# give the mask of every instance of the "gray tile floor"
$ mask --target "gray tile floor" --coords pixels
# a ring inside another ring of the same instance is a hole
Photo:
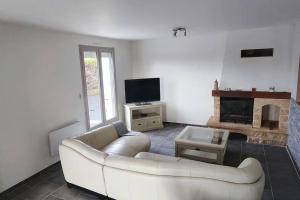
[[[272,199],[277,200],[300,200],[300,181],[287,152],[285,148],[264,145],[248,144],[244,140],[239,137],[232,137],[229,141],[228,147],[225,158],[225,165],[237,167],[244,158],[253,157],[257,159],[262,163],[266,176],[266,182],[263,199],[266,200]],[[0,200],[92,200],[99,199],[99,197],[93,193],[77,188],[73,188],[71,189],[66,186],[60,164],[58,163],[29,179],[11,190],[0,195]],[[164,129],[146,132],[151,137],[151,152],[174,156],[175,152],[174,143],[174,139],[184,127],[183,125],[171,124],[166,124]]]

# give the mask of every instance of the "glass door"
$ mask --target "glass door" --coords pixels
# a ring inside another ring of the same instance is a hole
[[[101,62],[102,66],[103,82],[104,102],[105,106],[105,117],[106,121],[109,121],[117,117],[116,105],[116,101],[115,80],[115,76],[113,60],[113,53],[114,52],[106,50],[108,51],[102,51],[101,54]]]
[[[116,89],[115,79],[114,58],[114,50],[111,48],[106,48],[87,46],[80,46],[80,54],[82,69],[82,77],[84,94],[84,98],[86,113],[86,121],[88,130],[102,126],[111,122],[117,120]]]

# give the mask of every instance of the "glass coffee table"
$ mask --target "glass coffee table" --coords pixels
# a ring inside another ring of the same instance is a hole
[[[197,160],[205,162],[219,164],[223,164],[224,157],[228,141],[229,132],[228,130],[208,128],[203,127],[187,126],[182,131],[175,139],[176,151],[176,157],[182,157],[194,160]]]

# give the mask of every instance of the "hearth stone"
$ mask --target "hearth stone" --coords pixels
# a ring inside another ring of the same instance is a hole
[[[285,146],[287,141],[287,132],[282,130],[271,130],[264,128],[253,128],[252,125],[239,124],[235,123],[216,122],[212,116],[208,122],[208,126],[210,127],[217,128],[221,128],[230,130],[232,132],[239,133],[243,134],[247,136],[247,142],[251,143],[262,144],[267,144],[274,145]]]

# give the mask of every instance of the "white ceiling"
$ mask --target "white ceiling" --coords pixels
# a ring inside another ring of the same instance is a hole
[[[284,23],[300,17],[300,0],[0,0],[0,20],[4,21],[39,26],[59,30],[77,33],[123,39],[144,39],[171,36],[173,27],[182,25],[188,27],[188,33],[198,34],[216,31],[224,31],[228,30],[270,26],[280,23]]]

